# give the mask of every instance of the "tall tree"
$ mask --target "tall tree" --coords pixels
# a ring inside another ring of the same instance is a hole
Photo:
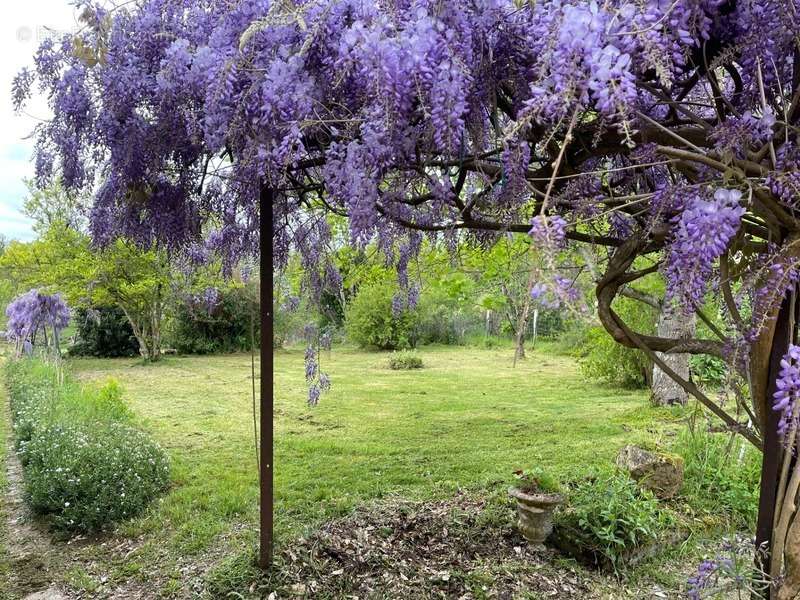
[[[171,269],[164,253],[154,249],[146,250],[122,239],[116,241],[103,248],[94,248],[87,236],[57,221],[37,239],[28,243],[12,242],[0,259],[0,272],[13,293],[33,289],[54,293],[63,292],[70,305],[76,308],[91,308],[95,306],[116,306],[123,310],[132,327],[140,346],[140,353],[145,359],[155,361],[161,357],[161,337],[165,304],[173,292]]]
[[[684,406],[688,401],[690,394],[671,377],[659,365],[654,365],[653,369],[651,389],[651,396],[654,404],[662,406],[679,404]],[[694,337],[696,332],[696,323],[694,315],[687,316],[661,307],[656,332],[661,337],[679,339],[690,339]],[[685,381],[689,381],[690,375],[689,354],[681,354],[657,353],[658,358],[670,369]]]
[[[723,422],[765,451],[758,539],[768,550],[761,564],[774,577],[773,595],[785,596],[800,585],[800,545],[793,538],[800,465],[792,459],[799,391],[783,381],[781,361],[797,338],[795,315],[800,223],[795,208],[800,149],[795,136],[800,114],[800,54],[796,0],[676,0],[672,2],[442,2],[435,0],[409,2],[213,0],[144,0],[108,11],[86,2],[81,33],[41,45],[35,70],[22,72],[15,82],[15,101],[23,103],[36,79],[46,91],[55,117],[38,128],[38,178],[58,172],[69,190],[89,190],[99,177],[104,182],[94,196],[91,227],[97,244],[123,234],[148,245],[158,238],[172,250],[196,247],[204,222],[216,230],[210,244],[230,259],[258,250],[259,211],[273,215],[273,252],[280,267],[293,247],[302,250],[312,291],[338,283],[322,253],[331,235],[322,211],[347,215],[354,245],[375,240],[397,267],[401,282],[425,232],[454,240],[459,231],[486,247],[505,232],[530,233],[541,252],[553,252],[571,242],[607,248],[595,293],[600,321],[617,342],[640,349]],[[613,308],[623,288],[659,269],[667,279],[663,302],[705,321],[701,302],[712,282],[724,298],[730,331],[712,330],[712,337],[669,337],[636,333]],[[728,360],[745,423],[667,366],[657,353],[707,354]],[[534,293],[570,303],[576,300],[571,278],[558,274]]]
[[[28,179],[24,180],[28,190],[28,194],[23,203],[23,211],[25,215],[34,221],[34,229],[41,233],[47,231],[51,226],[59,224],[78,231],[84,230],[86,225],[85,206],[84,198],[66,189],[59,179],[55,179],[51,184],[44,187],[37,186],[35,181]]]

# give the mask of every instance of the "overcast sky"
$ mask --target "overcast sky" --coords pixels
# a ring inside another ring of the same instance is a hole
[[[45,104],[41,100],[31,103],[25,114],[19,115],[13,112],[10,93],[12,79],[21,68],[32,65],[32,59],[39,42],[53,30],[60,32],[76,30],[75,10],[67,0],[27,0],[22,2],[6,2],[0,24],[0,55],[4,56],[0,64],[0,157],[0,234],[11,239],[29,240],[34,236],[30,224],[20,211],[27,190],[22,179],[34,175],[31,161],[32,141],[27,139],[38,119],[45,119],[49,116]]]

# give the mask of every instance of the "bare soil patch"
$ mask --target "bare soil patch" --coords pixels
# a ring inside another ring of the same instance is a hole
[[[16,596],[23,597],[40,592],[51,591],[51,583],[54,579],[52,562],[53,548],[48,534],[42,525],[37,522],[24,503],[24,494],[22,466],[16,453],[9,443],[6,455],[6,468],[7,486],[2,513],[7,534],[6,550],[11,566],[10,579],[11,593]]]
[[[607,584],[622,586],[613,577],[581,568],[552,549],[537,549],[530,546],[514,528],[513,509],[485,499],[460,494],[448,500],[423,503],[397,499],[363,508],[348,517],[330,522],[311,535],[283,548],[276,559],[275,573],[258,586],[258,592],[272,598],[300,597],[315,598],[451,598],[464,600],[488,598],[508,599],[525,598],[611,598]],[[630,596],[624,592],[618,597],[669,598],[672,594],[656,586],[647,591],[639,590]]]

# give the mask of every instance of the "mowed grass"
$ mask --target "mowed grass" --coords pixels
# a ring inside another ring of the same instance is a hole
[[[447,496],[459,488],[498,490],[508,484],[514,470],[542,466],[561,478],[579,476],[610,463],[622,444],[653,440],[677,415],[650,407],[645,393],[617,389],[584,381],[570,358],[533,352],[513,369],[510,349],[423,348],[424,370],[394,372],[386,367],[387,355],[340,348],[322,355],[322,368],[330,374],[334,386],[315,409],[307,407],[302,350],[277,351],[275,355],[275,445],[276,527],[280,542],[366,501],[394,493],[417,499]],[[143,365],[137,360],[71,360],[73,371],[81,378],[101,381],[113,375],[126,387],[125,399],[143,425],[168,449],[173,461],[175,486],[146,517],[126,527],[131,535],[149,532],[158,548],[171,547],[182,554],[203,552],[234,523],[256,524],[258,493],[249,354],[206,357],[171,357],[156,365]]]

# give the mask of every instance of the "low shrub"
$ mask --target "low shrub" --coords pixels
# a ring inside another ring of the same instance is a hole
[[[616,342],[602,325],[596,325],[585,329],[583,342],[576,352],[582,373],[587,377],[630,389],[645,388],[651,383],[653,365],[649,358],[640,350],[626,347]],[[631,329],[647,334],[655,333],[658,319],[658,312],[646,304],[623,296],[615,301],[614,307],[622,319]]]
[[[582,374],[588,378],[602,381],[630,389],[638,389],[647,387],[652,369],[652,364],[644,353],[639,350],[628,348],[618,343],[600,326],[589,328],[586,332],[584,345],[578,352],[578,361]]]
[[[506,338],[494,335],[488,335],[484,333],[474,333],[466,336],[464,341],[465,345],[478,348],[493,349],[510,346],[512,342],[511,338]]]
[[[79,385],[57,367],[35,360],[10,361],[5,368],[16,445],[23,465],[26,496],[35,512],[49,517],[54,526],[72,531],[92,531],[139,513],[169,483],[169,469],[166,454],[151,438],[133,427],[131,415],[122,399],[122,388],[113,378],[100,388]]]
[[[21,450],[25,458],[25,487],[31,509],[40,514],[51,515],[53,524],[58,528],[88,531],[101,529],[108,523],[123,520],[141,512],[149,502],[167,487],[169,480],[169,469],[165,454],[147,435],[125,424],[112,422],[96,429],[80,424],[50,424],[41,429]]]
[[[576,320],[572,320],[566,325],[564,331],[555,338],[549,348],[556,354],[568,356],[572,357],[579,356],[586,353],[586,340],[589,328],[584,321]]]
[[[727,376],[727,367],[724,361],[716,357],[703,354],[698,355],[692,355],[689,360],[692,377],[703,386],[712,387],[721,387],[724,383]]]
[[[47,369],[44,364],[37,361],[27,360],[7,361],[5,369],[5,377],[10,403],[12,422],[12,428],[17,450],[23,444],[30,441],[33,436],[38,424],[42,423],[47,417],[48,409],[54,404],[53,399],[55,392],[56,381],[51,379],[55,374]]]
[[[395,370],[406,370],[419,369],[423,368],[423,360],[416,352],[408,350],[392,352],[388,360],[389,368]]]
[[[692,431],[687,429],[679,434],[672,451],[684,459],[684,478],[683,493],[688,504],[695,509],[730,519],[739,527],[753,528],[757,519],[760,479],[760,453],[747,442],[739,437],[731,438],[730,434],[714,434],[698,429]]]
[[[615,569],[620,568],[627,553],[656,541],[664,531],[674,523],[674,516],[661,508],[651,492],[639,488],[633,480],[622,472],[615,472],[579,482],[569,491],[567,507],[557,513],[556,520],[557,527],[587,554],[596,558],[598,562],[607,562]]]

